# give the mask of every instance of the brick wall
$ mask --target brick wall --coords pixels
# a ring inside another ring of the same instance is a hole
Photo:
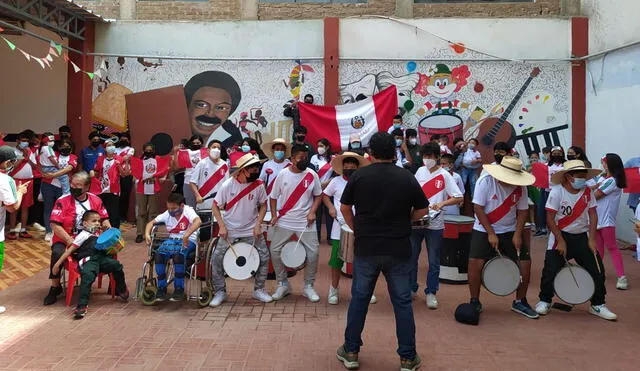
[[[414,18],[453,17],[532,17],[541,16],[545,17],[561,15],[561,4],[562,0],[536,0],[535,2],[517,3],[493,3],[489,4],[485,3],[427,4],[413,4]]]
[[[378,15],[393,16],[395,12],[396,0],[369,0],[368,3],[358,4],[329,4],[307,3],[259,3],[258,14],[258,19],[263,20],[294,19],[317,19],[327,17],[345,17],[361,15]]]
[[[119,0],[99,0],[87,1],[77,0],[73,1],[84,7],[105,18],[117,19],[120,15],[120,9]]]
[[[137,1],[136,6],[136,18],[140,20],[192,20],[197,21],[232,20],[236,20],[240,18],[239,0],[210,0],[201,2],[189,1]]]

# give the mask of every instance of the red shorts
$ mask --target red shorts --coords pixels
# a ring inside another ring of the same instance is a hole
[[[22,200],[21,208],[27,208],[33,205],[34,204],[34,200],[33,179],[14,179],[17,188],[18,187],[27,182],[29,182],[27,190],[27,192],[23,195]]]

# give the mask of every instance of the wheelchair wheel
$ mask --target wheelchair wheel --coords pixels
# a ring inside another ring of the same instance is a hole
[[[213,253],[217,245],[218,241],[218,237],[211,239],[209,244],[207,245],[207,249],[205,255],[205,281],[207,282],[207,286],[210,290],[213,286],[212,277],[212,261]]]
[[[140,299],[144,305],[150,306],[155,304],[157,289],[155,286],[145,286],[143,290]]]
[[[204,307],[208,306],[211,301],[213,297],[213,291],[206,285],[201,288],[201,292],[200,297],[199,297],[197,302],[200,307]]]

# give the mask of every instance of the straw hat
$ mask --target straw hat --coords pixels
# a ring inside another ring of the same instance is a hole
[[[601,170],[595,169],[587,168],[582,160],[571,160],[564,162],[562,170],[556,172],[551,178],[552,183],[561,184],[563,180],[565,173],[572,171],[587,171],[587,179],[593,178],[600,174]]]
[[[357,160],[359,168],[367,166],[371,163],[368,160],[354,152],[345,152],[341,155],[336,155],[331,161],[331,167],[337,174],[342,175],[343,173],[343,160],[346,158],[353,158]]]
[[[236,176],[239,172],[242,169],[255,164],[259,164],[260,160],[251,153],[234,152],[230,154],[231,171],[230,172],[232,176]]]
[[[263,143],[261,147],[263,151],[269,158],[273,158],[275,157],[273,152],[274,152],[272,147],[276,144],[281,144],[285,146],[285,158],[290,158],[291,144],[286,142],[283,138],[275,138],[275,139],[269,142],[267,142]]]
[[[522,162],[520,159],[510,156],[505,156],[502,160],[500,164],[483,165],[483,169],[490,175],[498,180],[511,185],[522,186],[527,186],[532,185],[535,181],[535,177],[529,173],[525,172],[523,169]]]

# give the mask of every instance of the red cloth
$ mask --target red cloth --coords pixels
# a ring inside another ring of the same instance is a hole
[[[625,171],[627,183],[627,187],[623,189],[625,193],[640,193],[640,168],[636,167],[634,168],[625,168]]]
[[[531,174],[537,179],[533,185],[533,186],[544,189],[549,188],[549,172],[547,164],[539,162],[532,164],[531,169]]]
[[[121,166],[123,161],[121,157],[115,156],[113,160],[114,162],[106,174],[109,180],[109,191],[104,193],[110,193],[118,195],[120,194],[120,177],[119,166]],[[90,192],[97,194],[102,194],[102,179],[105,176],[103,172],[106,156],[99,156],[93,169],[95,174],[91,181]]]

